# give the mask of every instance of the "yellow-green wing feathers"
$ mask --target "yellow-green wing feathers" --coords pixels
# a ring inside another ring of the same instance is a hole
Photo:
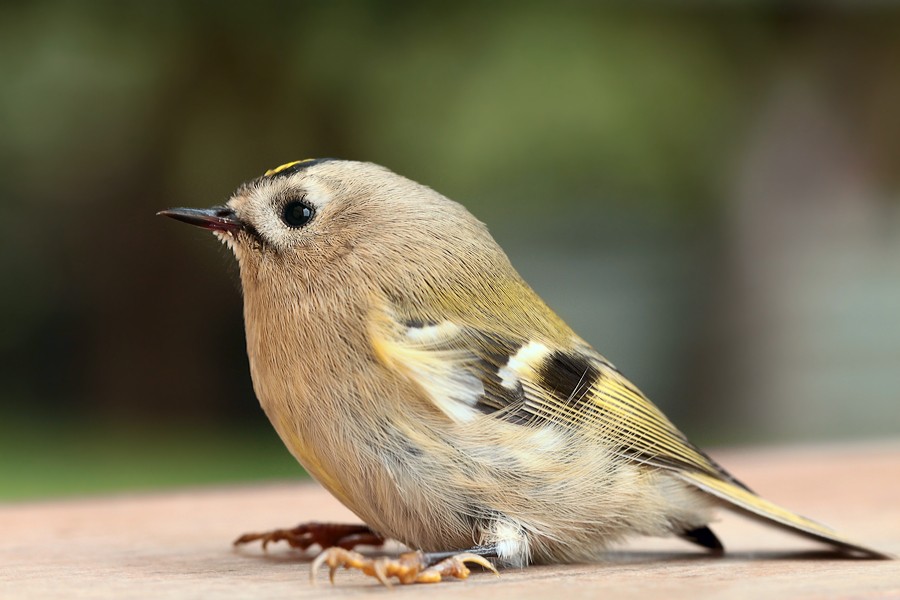
[[[696,471],[727,479],[739,487],[745,486],[733,478],[700,450],[691,444],[683,434],[635,387],[608,363],[600,363],[599,374],[589,393],[591,402],[598,407],[597,412],[610,422],[605,428],[611,431],[616,442],[637,458],[649,464],[668,469]]]

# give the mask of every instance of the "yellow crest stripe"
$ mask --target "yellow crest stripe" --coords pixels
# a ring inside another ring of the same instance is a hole
[[[296,165],[317,160],[312,158],[307,158],[305,159],[299,160],[286,163],[278,166],[273,169],[267,170],[264,174],[264,176],[273,176],[279,173]]]

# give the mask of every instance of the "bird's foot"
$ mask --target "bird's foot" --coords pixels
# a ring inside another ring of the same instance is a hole
[[[348,569],[357,569],[370,576],[374,577],[387,587],[391,587],[390,578],[396,577],[401,584],[424,583],[438,583],[445,577],[467,579],[470,573],[467,563],[477,564],[499,576],[495,567],[485,557],[469,552],[457,554],[436,562],[429,560],[429,555],[421,552],[411,552],[402,554],[398,557],[368,557],[354,551],[333,547],[322,552],[312,563],[310,577],[314,584],[319,567],[324,564],[329,567],[329,577],[333,585],[336,570],[341,567]]]
[[[305,550],[313,545],[317,545],[324,550],[335,547],[341,549],[350,550],[361,545],[378,547],[384,544],[384,538],[372,531],[368,526],[360,525],[309,522],[290,529],[277,529],[261,533],[250,533],[242,535],[233,542],[234,546],[242,545],[260,540],[265,551],[269,543],[282,541],[286,541],[292,548]]]

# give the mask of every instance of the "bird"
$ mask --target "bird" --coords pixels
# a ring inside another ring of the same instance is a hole
[[[257,400],[284,444],[304,469],[362,521],[363,525],[316,523],[241,536],[235,543],[286,541],[295,548],[321,547],[310,574],[327,564],[332,578],[339,567],[358,569],[384,582],[422,583],[468,577],[470,563],[487,568],[598,561],[614,544],[635,536],[676,536],[715,553],[724,547],[709,525],[718,509],[726,508],[822,542],[855,557],[889,557],[760,497],[696,446],[608,360],[574,332],[518,274],[485,225],[460,204],[425,186],[371,162],[321,158],[288,162],[240,185],[225,204],[206,209],[174,208],[157,213],[210,231],[234,253],[239,266],[249,367]],[[394,539],[412,550],[399,556],[359,554],[357,546],[377,546]]]

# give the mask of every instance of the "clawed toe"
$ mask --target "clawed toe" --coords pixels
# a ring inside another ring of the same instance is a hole
[[[441,561],[427,568],[418,575],[416,581],[422,583],[433,583],[440,582],[443,577],[453,577],[461,579],[468,578],[470,571],[465,563],[471,563],[476,564],[490,571],[499,576],[498,572],[494,565],[485,558],[479,555],[471,553],[461,553]]]
[[[283,541],[287,541],[291,547],[302,549],[306,549],[309,545],[313,545],[311,540],[307,545],[303,538],[292,533],[293,530],[281,529],[277,529],[266,532],[243,534],[232,543],[236,546],[246,544],[261,540],[261,545],[264,551],[267,550],[268,545],[273,542]]]

